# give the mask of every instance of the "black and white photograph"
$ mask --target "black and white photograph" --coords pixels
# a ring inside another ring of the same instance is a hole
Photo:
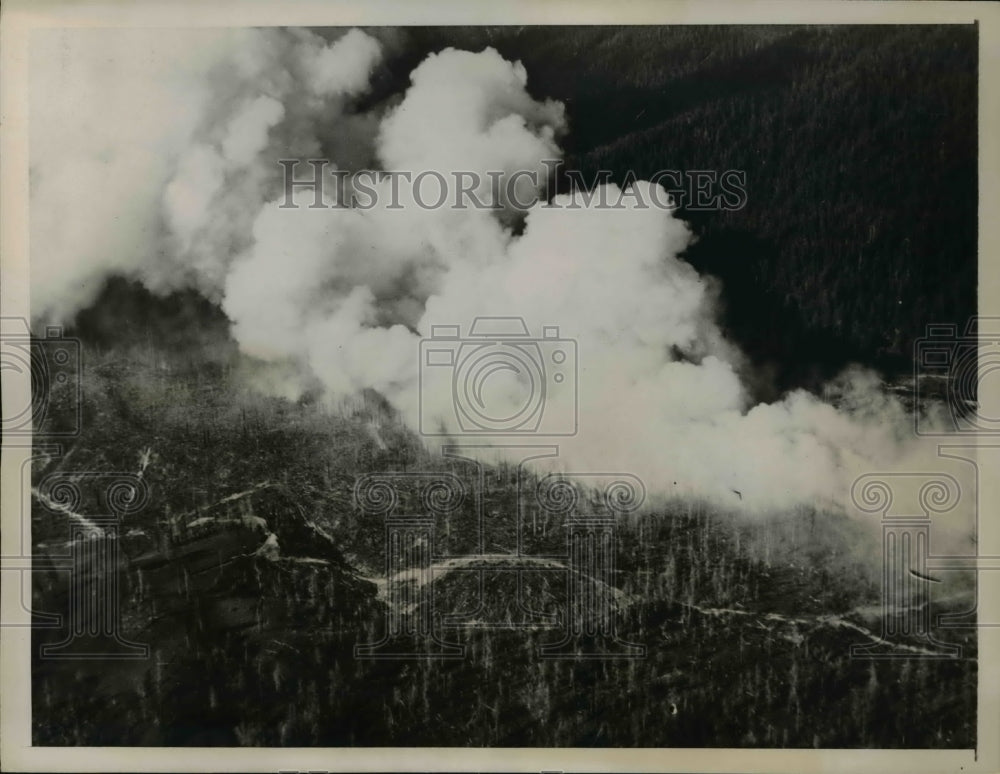
[[[4,131],[2,365],[4,770],[344,770],[377,748],[382,770],[440,769],[435,755],[470,753],[467,770],[606,770],[663,771],[683,769],[675,749],[701,754],[697,770],[822,770],[997,771],[1000,530],[994,505],[1000,468],[1000,312],[991,317],[997,172],[996,81],[1000,16],[992,3],[820,3],[826,14],[704,19],[670,3],[640,22],[600,5],[592,16],[530,14],[365,13],[337,3],[301,19],[259,2],[220,18],[184,2],[170,13],[78,20],[88,3],[5,19]],[[775,749],[803,756],[766,761]]]

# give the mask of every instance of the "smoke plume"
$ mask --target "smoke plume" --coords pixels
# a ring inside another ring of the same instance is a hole
[[[555,416],[579,415],[577,435],[560,439],[559,466],[570,471],[631,471],[663,494],[693,495],[749,511],[845,502],[854,477],[869,470],[933,465],[931,451],[906,439],[910,421],[900,406],[880,395],[874,376],[854,369],[831,386],[827,400],[799,390],[774,403],[753,405],[740,375],[747,363],[718,327],[718,287],[679,257],[693,239],[688,226],[668,210],[644,204],[667,193],[641,181],[624,192],[613,186],[589,202],[570,192],[515,213],[507,200],[501,210],[420,208],[403,185],[398,207],[389,207],[389,180],[374,184],[381,194],[373,208],[344,207],[332,185],[324,195],[329,208],[311,208],[314,192],[297,190],[297,208],[285,207],[279,159],[327,158],[338,169],[468,172],[535,170],[545,180],[545,161],[559,158],[558,140],[568,129],[562,104],[532,97],[525,68],[490,49],[476,53],[449,49],[430,56],[413,71],[403,98],[360,111],[358,107],[383,59],[383,44],[358,29],[328,40],[306,31],[247,30],[219,32],[50,32],[32,47],[32,305],[36,317],[65,320],[92,301],[104,278],[115,272],[138,278],[156,291],[192,286],[220,304],[242,349],[252,357],[294,365],[304,379],[319,379],[331,401],[369,388],[380,392],[415,429],[428,416],[445,432],[458,433],[450,388],[419,391],[421,342],[438,324],[467,326],[479,315],[523,317],[536,338],[547,325],[577,343],[577,378],[547,385],[547,410]],[[490,382],[491,400],[515,405],[523,385],[505,371]],[[539,195],[524,178],[517,199]]]

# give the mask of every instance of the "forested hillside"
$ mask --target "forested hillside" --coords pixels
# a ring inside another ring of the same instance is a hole
[[[866,526],[842,514],[807,507],[757,520],[699,502],[674,499],[618,522],[611,588],[617,637],[645,648],[645,657],[629,659],[541,658],[542,648],[560,642],[567,612],[567,525],[556,518],[528,525],[516,519],[518,494],[510,470],[498,469],[477,485],[474,471],[426,450],[373,396],[329,411],[314,401],[263,397],[245,385],[245,363],[228,342],[225,321],[189,292],[158,300],[140,287],[116,282],[102,296],[103,316],[83,315],[80,327],[90,342],[83,384],[84,434],[62,455],[41,456],[31,472],[34,488],[55,479],[82,482],[90,471],[139,472],[150,492],[148,507],[125,517],[117,531],[121,635],[151,648],[147,659],[34,659],[34,743],[44,745],[313,745],[891,747],[969,748],[975,742],[976,631],[945,631],[944,640],[964,647],[960,659],[851,659],[851,645],[879,645],[883,616],[900,615],[882,608],[876,546]],[[410,572],[387,577],[384,520],[360,510],[353,494],[359,477],[402,470],[440,471],[458,476],[497,508],[489,550],[509,553],[520,529],[539,554],[519,572],[467,550],[477,537],[476,513],[464,507],[437,526],[432,586],[435,632],[465,650],[464,659],[438,660],[359,660],[354,648],[384,636],[393,601],[418,599]],[[40,569],[65,554],[69,515],[42,494],[33,504],[33,536]],[[34,572],[34,609],[40,613],[66,612],[72,589],[64,572]],[[36,649],[65,639],[65,628],[39,628],[33,633]],[[924,653],[922,639],[911,634],[894,640],[897,653]],[[130,311],[137,321],[129,330],[108,330],[103,324]],[[934,613],[961,611],[969,598],[936,600]],[[201,317],[205,325],[164,329],[165,321]],[[102,567],[88,564],[78,583],[96,584]],[[467,625],[443,626],[447,615],[468,619]],[[527,609],[536,620],[532,627],[517,626]],[[83,502],[84,520],[101,510]]]
[[[896,372],[909,370],[913,343],[931,322],[962,322],[976,310],[977,250],[977,32],[973,26],[877,26],[604,28],[416,28],[407,31],[409,45],[382,86],[386,92],[399,88],[413,64],[428,51],[453,46],[478,50],[488,45],[526,65],[532,95],[564,101],[571,129],[564,142],[567,169],[580,170],[588,181],[605,168],[618,183],[630,172],[640,179],[661,170],[743,170],[746,174],[747,205],[736,211],[683,211],[701,238],[687,256],[696,267],[722,279],[728,329],[758,364],[775,368],[778,388],[829,376],[847,361],[858,360]]]

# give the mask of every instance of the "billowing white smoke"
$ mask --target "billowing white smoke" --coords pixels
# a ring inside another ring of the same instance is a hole
[[[202,289],[211,294],[223,285],[231,257],[247,247],[253,222],[264,200],[279,182],[278,158],[320,158],[325,131],[354,139],[351,150],[366,161],[371,147],[365,137],[376,127],[373,118],[344,115],[345,102],[367,90],[370,75],[380,59],[379,43],[356,29],[329,45],[311,33],[297,32],[286,36],[260,31],[258,44],[247,49],[255,55],[245,55],[219,65],[215,97],[219,114],[210,114],[197,139],[178,159],[176,171],[164,193],[165,210],[182,264],[192,268]]]
[[[416,207],[407,185],[398,186],[400,208],[390,208],[389,180],[380,181],[377,207],[312,209],[313,190],[297,190],[298,208],[285,208],[279,159],[324,157],[343,170],[375,163],[394,171],[476,172],[537,170],[542,181],[565,125],[562,105],[529,96],[525,69],[493,52],[442,51],[417,66],[403,100],[389,110],[357,113],[352,106],[380,61],[380,44],[366,33],[352,31],[329,43],[306,31],[217,32],[202,48],[185,35],[71,35],[49,39],[35,59],[33,134],[33,301],[37,314],[65,317],[91,301],[101,278],[117,270],[140,278],[155,289],[193,284],[223,305],[242,349],[260,359],[291,362],[323,383],[331,399],[369,388],[382,393],[415,428],[423,420],[454,434],[458,429],[449,379],[418,396],[422,367],[420,341],[439,325],[467,326],[479,315],[523,317],[536,338],[547,325],[578,344],[578,377],[547,383],[547,414],[570,417],[579,400],[579,432],[561,440],[559,465],[568,470],[633,472],[656,491],[703,496],[735,508],[763,509],[844,501],[857,474],[931,459],[927,451],[902,441],[907,419],[899,406],[883,400],[860,372],[847,375],[838,389],[842,409],[799,391],[774,404],[752,406],[739,376],[742,358],[716,326],[716,287],[678,257],[692,239],[685,223],[651,203],[651,184],[605,191],[611,209],[563,195],[528,210],[523,230],[515,230],[509,201],[502,211]],[[516,407],[525,387],[506,371],[489,381],[490,400]],[[112,44],[115,68],[100,65]],[[433,180],[423,198],[437,199]],[[337,204],[332,183],[325,201]]]
[[[212,100],[211,86],[204,74],[217,61],[248,47],[250,32],[194,32],[179,38],[152,29],[122,34],[118,30],[38,30],[30,46],[31,260],[31,287],[34,314],[66,318],[93,300],[109,272],[153,274],[162,244],[160,200],[179,156],[188,147]]]
[[[354,29],[330,44],[311,32],[248,29],[179,31],[161,30],[40,30],[31,45],[30,96],[32,295],[33,317],[67,318],[93,300],[110,271],[137,277],[156,290],[189,284],[218,299],[230,260],[251,244],[250,233],[255,217],[280,180],[279,157],[318,157],[327,144],[361,165],[370,161],[371,137],[377,127],[376,115],[344,114],[345,103],[365,90],[382,53],[378,41]]]

